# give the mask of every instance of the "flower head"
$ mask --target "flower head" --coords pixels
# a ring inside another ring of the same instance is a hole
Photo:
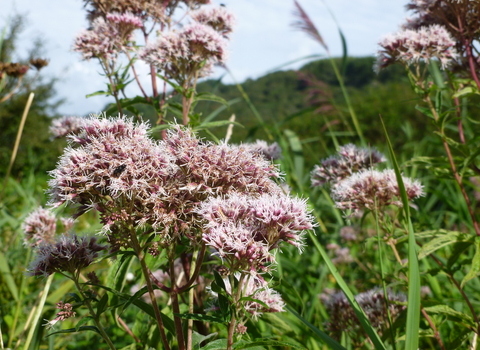
[[[354,311],[343,292],[338,292],[325,297],[325,306],[330,317],[330,321],[325,326],[338,340],[343,332],[348,332],[354,339],[363,334],[363,329]],[[388,324],[388,315],[383,291],[373,289],[355,296],[356,300],[367,315],[371,325],[381,334],[385,329]],[[395,294],[391,292],[387,292],[389,303],[389,310],[392,320],[395,320],[405,308],[406,296],[402,294]]]
[[[302,244],[303,232],[313,228],[312,219],[306,207],[305,201],[298,198],[292,198],[282,194],[264,194],[257,197],[234,193],[227,198],[217,197],[202,203],[198,212],[207,222],[203,235],[204,242],[215,249],[220,257],[227,262],[230,268],[235,271],[245,271],[266,270],[269,264],[275,261],[271,251],[279,246],[281,242],[286,242],[301,248]]]
[[[316,165],[311,173],[312,186],[321,186],[327,183],[334,185],[352,174],[371,167],[375,164],[386,161],[384,156],[374,148],[360,148],[352,144],[347,144],[347,145],[340,147],[337,155],[328,158],[322,161],[320,166]]]
[[[32,276],[47,276],[57,272],[66,272],[73,275],[78,271],[92,264],[97,257],[99,252],[106,250],[106,246],[98,245],[95,237],[77,237],[76,235],[68,236],[64,235],[54,243],[44,243],[38,246],[36,253],[37,255],[35,260],[30,266],[29,271]]]
[[[209,26],[198,23],[194,23],[185,27],[180,32],[171,32],[162,36],[155,42],[149,44],[138,53],[139,58],[150,64],[154,65],[159,69],[165,69],[170,75],[178,80],[185,80],[189,76],[200,70],[203,66],[215,63],[223,63],[226,59],[226,41],[219,33]]]
[[[251,152],[259,154],[270,160],[276,160],[282,158],[282,150],[277,141],[269,145],[266,141],[257,139],[255,143],[245,143],[241,145],[251,151]]]
[[[208,9],[202,8],[191,13],[191,18],[195,21],[202,24],[207,25],[211,27],[218,32],[225,36],[232,32],[233,28],[235,24],[235,19],[232,13],[231,13],[224,7],[214,7]]]
[[[76,116],[64,116],[60,118],[53,119],[51,125],[49,129],[51,135],[55,138],[61,138],[73,133],[78,133],[85,124],[85,118],[80,117]]]
[[[92,23],[92,29],[80,32],[75,39],[73,50],[82,53],[84,59],[96,58],[105,59],[116,59],[119,53],[127,48],[127,44],[131,39],[131,35],[134,29],[142,27],[143,23],[141,19],[129,13],[117,14],[119,13],[108,13],[106,19],[99,17],[95,18]]]
[[[374,210],[389,205],[403,206],[400,197],[400,192],[394,170],[388,169],[381,172],[373,169],[369,169],[354,174],[348,178],[340,182],[336,187],[332,189],[332,196],[336,203],[337,207],[344,210],[349,209],[357,210],[365,208],[370,210]],[[418,181],[402,177],[404,184],[407,196],[411,200],[424,195],[422,186]]]
[[[458,55],[455,48],[456,42],[452,37],[445,27],[436,24],[422,27],[416,30],[405,29],[386,37],[378,43],[382,47],[377,56],[376,71],[378,71],[398,61],[408,65],[423,61],[427,63],[432,59],[439,59],[442,69],[445,69],[450,63],[456,59]]]
[[[57,220],[55,216],[51,211],[47,210],[42,207],[40,207],[35,210],[29,214],[22,224],[22,228],[25,234],[25,244],[33,246],[37,246],[43,243],[50,243],[54,241],[54,237],[56,232],[56,222]]]
[[[242,297],[256,299],[262,303],[259,303],[252,300],[243,301],[243,309],[256,319],[266,312],[283,312],[284,310],[285,304],[280,294],[268,286],[268,282],[259,276],[251,276],[245,281],[246,285],[242,288]],[[231,296],[232,292],[231,284],[229,278],[223,278],[227,294],[228,292]]]

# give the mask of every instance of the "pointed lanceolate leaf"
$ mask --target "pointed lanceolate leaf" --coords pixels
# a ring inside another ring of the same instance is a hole
[[[475,236],[463,232],[453,231],[443,231],[439,231],[440,234],[423,245],[419,252],[418,258],[419,260],[433,253],[439,249],[446,246],[457,243],[462,242],[474,242]]]
[[[463,288],[466,283],[472,279],[480,275],[480,240],[478,237],[475,241],[475,242],[476,251],[472,261],[471,269],[463,279],[461,283],[461,288]]]

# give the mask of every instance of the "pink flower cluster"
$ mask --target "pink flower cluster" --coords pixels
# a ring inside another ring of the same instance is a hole
[[[256,299],[263,303],[263,304],[253,301],[246,301],[243,306],[246,312],[252,315],[255,320],[265,312],[283,312],[284,310],[285,304],[278,292],[268,287],[268,282],[259,276],[250,276],[247,281],[242,291],[242,297]],[[230,281],[228,278],[224,278],[225,287],[228,294],[232,295],[232,290]]]
[[[184,234],[194,240],[201,240],[197,233],[199,225],[196,209],[199,203],[213,196],[222,196],[235,192],[258,194],[280,192],[279,186],[271,179],[281,176],[276,167],[260,155],[251,152],[240,146],[218,145],[199,140],[191,130],[177,126],[168,132],[166,141],[155,142],[147,134],[148,124],[136,124],[127,117],[101,119],[93,118],[85,119],[85,125],[76,133],[68,136],[69,144],[59,161],[56,169],[51,172],[52,178],[49,183],[50,203],[56,207],[66,202],[78,205],[77,216],[92,208],[100,212],[104,232],[109,233],[112,245],[116,240],[129,241],[121,235],[122,227],[132,225],[139,227],[147,225],[160,233],[166,241]]]
[[[428,62],[433,59],[438,59],[443,70],[459,56],[455,48],[456,42],[444,26],[434,25],[421,27],[417,30],[405,29],[386,37],[378,43],[381,47],[377,55],[377,62],[374,68],[378,71],[396,62],[401,62],[406,65],[417,64],[421,61]]]
[[[218,32],[225,36],[231,33],[235,24],[235,19],[232,13],[231,13],[224,7],[212,7],[214,8],[205,9],[203,8],[195,11],[190,14],[191,18],[195,21],[201,24],[207,25],[211,27]]]
[[[53,138],[61,138],[66,136],[72,133],[76,133],[80,131],[80,130],[84,125],[85,119],[81,117],[75,116],[64,116],[53,120],[49,129],[50,133]]]
[[[129,13],[121,14],[114,14],[107,14],[106,19],[102,17],[97,17],[92,23],[92,29],[83,31],[77,35],[73,46],[73,50],[82,53],[84,59],[97,58],[109,60],[115,60],[120,52],[127,49],[128,42],[131,40],[131,35],[134,30],[143,26],[142,20]]]
[[[245,147],[252,152],[262,155],[269,160],[276,160],[282,158],[282,150],[277,141],[269,145],[266,141],[262,140],[257,140],[253,143],[245,143],[241,146]]]
[[[354,174],[348,178],[340,182],[336,187],[332,189],[332,196],[335,201],[338,208],[345,210],[355,210],[364,209],[375,210],[388,205],[392,205],[403,206],[400,197],[400,192],[394,170],[388,169],[381,172],[373,169],[368,169]],[[402,177],[407,195],[410,200],[424,195],[423,188],[421,184],[417,181],[409,178]]]
[[[57,218],[52,211],[39,207],[28,215],[22,224],[22,229],[25,234],[25,244],[32,247],[38,246],[44,243],[51,243],[55,240],[55,236],[57,229]],[[64,232],[68,231],[73,225],[73,220],[69,218],[64,218],[62,217],[58,219],[62,222]]]
[[[298,198],[292,198],[279,193],[256,196],[234,193],[229,196],[212,198],[200,205],[199,213],[207,222],[203,235],[203,241],[217,251],[217,253],[232,271],[240,271],[249,272],[268,269],[268,265],[274,262],[273,249],[278,248],[281,242],[286,242],[301,248],[303,231],[313,229],[312,218],[306,207],[306,202]]]
[[[29,271],[32,276],[47,276],[57,272],[66,272],[72,275],[93,263],[101,251],[106,250],[106,246],[98,245],[95,237],[78,237],[75,235],[71,236],[63,236],[54,243],[45,243],[38,246],[36,250],[37,255],[35,261],[30,265]]]
[[[322,186],[327,183],[334,186],[339,182],[356,172],[369,168],[374,165],[386,161],[385,157],[379,152],[373,148],[360,148],[352,144],[348,144],[340,148],[337,155],[327,158],[321,162],[321,166],[316,165],[311,173],[312,186]]]
[[[193,74],[204,66],[208,67],[216,63],[223,63],[226,59],[226,41],[219,33],[209,26],[198,23],[195,23],[187,26],[178,32],[171,32],[162,36],[155,42],[150,43],[144,48],[138,52],[139,58],[150,64],[152,64],[159,69],[165,69],[167,73],[178,80],[187,80]]]
[[[362,326],[348,300],[343,292],[338,292],[334,293],[330,292],[323,296],[322,300],[325,305],[327,313],[330,317],[330,321],[326,324],[326,328],[333,334],[336,339],[340,339],[342,332],[346,332],[354,339],[360,340],[364,334]],[[374,289],[359,294],[354,297],[366,314],[371,325],[381,334],[382,334],[388,324],[388,314],[383,291]],[[406,296],[402,294],[395,294],[391,291],[387,291],[389,303],[389,310],[390,316],[393,321],[399,317],[402,312],[406,309]]]

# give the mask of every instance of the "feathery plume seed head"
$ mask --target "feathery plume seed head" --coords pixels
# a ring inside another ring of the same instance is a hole
[[[374,148],[360,148],[352,144],[347,144],[347,145],[340,147],[337,155],[328,158],[322,161],[320,166],[316,165],[311,173],[312,186],[322,186],[328,183],[335,186],[340,181],[353,174],[362,170],[367,169],[378,163],[385,162],[386,158]]]
[[[381,48],[378,52],[375,66],[375,70],[378,71],[398,61],[408,65],[417,63],[423,61],[427,63],[433,59],[438,59],[441,65],[442,69],[444,69],[455,60],[458,56],[455,46],[456,42],[444,26],[435,24],[433,25],[421,27],[417,30],[405,29],[394,34],[389,35],[379,42]]]
[[[31,265],[29,269],[30,275],[35,276],[47,276],[57,272],[66,272],[73,275],[78,271],[92,264],[101,251],[106,250],[106,246],[98,245],[95,237],[77,237],[76,235],[68,236],[63,235],[54,243],[44,243],[38,246],[36,253],[36,258]]]

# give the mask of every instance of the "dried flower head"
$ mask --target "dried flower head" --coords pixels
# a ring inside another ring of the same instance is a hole
[[[440,25],[432,25],[427,27],[421,27],[417,30],[405,29],[386,37],[378,43],[382,47],[377,56],[377,62],[375,66],[376,72],[396,62],[400,62],[406,65],[416,64],[422,61],[427,63],[433,59],[439,59],[443,70],[456,59],[458,55],[455,48],[456,42],[446,28]]]
[[[34,247],[44,243],[53,243],[56,230],[56,222],[57,220],[54,214],[49,210],[44,209],[43,207],[40,207],[30,213],[24,221],[22,225],[22,229],[25,234],[25,244]]]
[[[23,65],[19,63],[4,63],[0,62],[0,72],[3,72],[9,76],[16,78],[22,77],[23,76],[27,73],[29,69],[29,65]]]
[[[354,311],[343,292],[339,292],[326,297],[325,306],[330,317],[330,321],[326,323],[326,328],[333,334],[336,339],[340,339],[342,332],[349,333],[350,337],[354,340],[360,341],[359,337],[365,334],[363,329]],[[364,311],[373,327],[381,334],[385,331],[389,323],[387,309],[383,292],[379,290],[373,289],[355,296],[355,299]],[[389,303],[389,311],[393,322],[406,308],[406,296],[402,294],[395,294],[391,291],[387,291]]]
[[[30,65],[31,65],[38,70],[40,70],[44,67],[48,65],[48,60],[39,58],[33,58],[29,60]]]
[[[312,186],[322,186],[327,183],[335,185],[342,180],[355,173],[371,167],[375,164],[386,161],[385,156],[373,148],[360,148],[352,144],[347,144],[347,145],[340,147],[337,155],[328,158],[322,161],[320,166],[316,165],[311,173]]]
[[[388,169],[381,172],[376,170],[371,169],[359,172],[340,182],[336,187],[332,189],[332,196],[336,203],[336,207],[345,210],[349,209],[356,210],[365,208],[372,211],[388,205],[402,206],[397,180],[394,170]],[[407,196],[410,200],[424,195],[423,188],[421,184],[417,181],[409,178],[402,177],[404,183]]]
[[[32,276],[47,276],[57,272],[65,272],[74,275],[79,271],[93,263],[98,256],[98,252],[108,249],[104,246],[97,244],[95,237],[77,237],[76,235],[68,236],[63,235],[54,243],[44,243],[38,246],[36,253],[36,259],[30,266],[29,271]]]
[[[190,14],[192,19],[197,22],[211,27],[218,32],[225,36],[231,33],[235,24],[235,19],[232,13],[228,11],[225,7],[213,7],[206,9],[202,8],[193,12]]]
[[[53,119],[51,125],[49,129],[51,135],[55,138],[61,138],[73,133],[75,134],[78,133],[85,124],[85,118],[76,116],[64,116],[60,118]]]
[[[67,319],[76,316],[76,312],[73,311],[73,306],[69,303],[63,303],[61,300],[60,302],[56,304],[56,308],[62,310],[57,313],[56,318],[50,321],[46,320],[44,321],[48,321],[42,326],[46,326],[47,329],[52,329],[55,325],[57,322],[66,320]]]

